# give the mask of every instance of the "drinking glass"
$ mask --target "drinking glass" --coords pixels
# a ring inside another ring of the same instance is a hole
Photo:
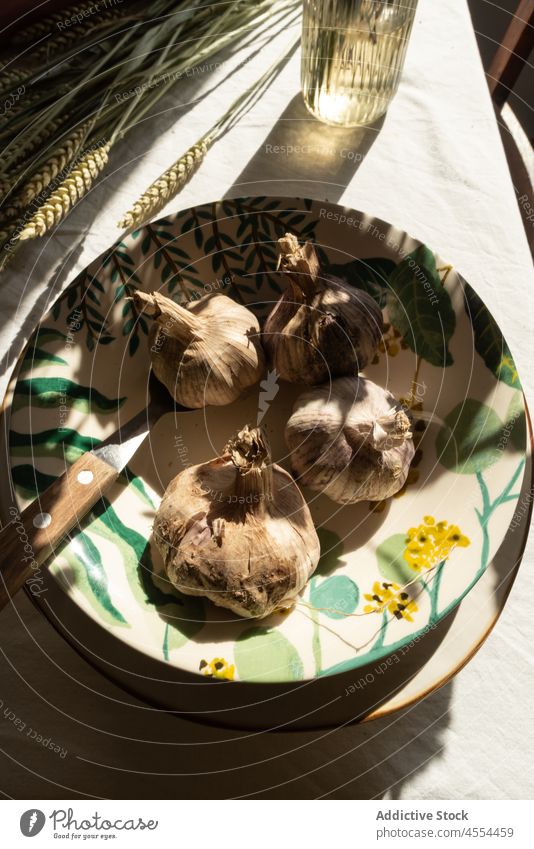
[[[385,113],[398,87],[418,0],[304,0],[301,77],[302,91],[307,108],[319,119],[327,123],[348,127],[371,123]]]

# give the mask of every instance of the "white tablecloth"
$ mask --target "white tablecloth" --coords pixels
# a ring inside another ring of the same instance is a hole
[[[534,620],[529,590],[534,549],[531,541],[504,614],[480,652],[454,681],[406,712],[373,723],[329,731],[250,735],[201,727],[155,711],[128,696],[84,663],[20,594],[15,608],[0,614],[1,683],[0,738],[0,791],[13,798],[136,798],[225,797],[253,794],[275,797],[404,798],[530,798],[534,792],[534,735],[531,722],[534,685]],[[334,131],[310,122],[300,104],[297,54],[258,105],[213,148],[196,176],[170,208],[184,207],[230,194],[293,194],[337,201],[376,214],[425,241],[465,275],[498,318],[513,351],[529,399],[534,399],[531,263],[465,0],[420,1],[403,82],[381,130]],[[148,183],[200,136],[254,74],[267,66],[292,33],[287,33],[196,105],[188,102],[229,74],[233,62],[177,85],[172,98],[159,105],[165,113],[151,119],[113,152],[109,174],[51,238],[21,253],[1,283],[3,320],[0,343],[7,373],[41,313],[65,284],[114,239],[115,222]],[[282,156],[271,152],[275,144],[309,145],[311,153]],[[36,741],[37,734],[59,748],[59,752]]]

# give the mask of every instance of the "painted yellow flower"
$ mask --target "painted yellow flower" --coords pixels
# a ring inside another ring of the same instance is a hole
[[[501,372],[508,372],[511,379],[512,384],[519,382],[518,373],[516,369],[515,364],[511,356],[507,355],[501,356],[501,360],[497,369],[498,374],[501,374]]]
[[[408,530],[404,555],[404,559],[414,570],[419,571],[432,568],[448,558],[451,552],[457,547],[466,547],[470,545],[470,540],[462,533],[457,525],[449,525],[447,521],[441,521],[437,522],[433,516],[424,516],[422,524]]]
[[[229,665],[224,658],[214,658],[209,664],[206,660],[202,659],[199,665],[199,669],[204,675],[206,677],[216,678],[222,680],[234,680],[235,672],[235,665]]]
[[[410,622],[414,621],[411,614],[417,612],[418,608],[415,602],[406,591],[401,588],[398,584],[389,582],[381,582],[376,581],[373,585],[371,594],[364,594],[365,599],[371,603],[364,607],[364,613],[370,613],[374,612],[381,613],[386,609],[398,619],[405,619]]]
[[[400,332],[389,323],[385,322],[383,328],[383,333],[379,344],[377,353],[373,360],[373,365],[379,362],[379,352],[393,357],[398,355],[401,349],[405,349],[408,347]]]

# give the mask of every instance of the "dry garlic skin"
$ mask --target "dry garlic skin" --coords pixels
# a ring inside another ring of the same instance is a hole
[[[405,409],[391,393],[368,379],[358,377],[354,378],[341,378],[305,393],[299,397],[286,427],[286,441],[291,453],[291,464],[301,483],[318,492],[323,492],[338,503],[352,503],[360,501],[380,501],[394,495],[404,484],[415,452],[410,419]]]
[[[260,380],[264,370],[264,356],[260,341],[258,321],[251,311],[222,294],[213,293],[189,302],[186,307],[179,306],[168,298],[155,292],[149,295],[137,291],[134,301],[153,313],[154,319],[149,332],[149,344],[152,367],[155,374],[179,404],[189,408],[199,408],[210,405],[226,405],[236,400],[247,389]]]
[[[184,594],[202,596],[242,617],[260,618],[280,609],[291,607],[316,567],[320,556],[320,545],[308,507],[298,487],[287,472],[271,462],[268,448],[261,431],[246,427],[228,444],[222,457],[187,469],[173,479],[166,491],[155,520],[154,537],[164,561],[166,572],[172,584]]]
[[[319,384],[340,376],[356,374],[372,360],[382,337],[383,323],[381,310],[371,296],[328,274],[328,269],[321,269],[315,249],[311,243],[300,245],[294,236],[287,234],[279,240],[280,268],[287,274],[288,288],[270,314],[263,330],[262,340],[271,365],[283,379],[293,382]]]

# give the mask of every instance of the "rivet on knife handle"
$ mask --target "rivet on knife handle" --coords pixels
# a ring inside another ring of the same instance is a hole
[[[14,507],[10,509],[11,522],[0,531],[0,610],[4,607],[12,596],[28,581],[29,586],[41,565],[47,560],[63,537],[79,523],[118,477],[119,471],[90,452],[82,456],[41,495],[20,514]]]

